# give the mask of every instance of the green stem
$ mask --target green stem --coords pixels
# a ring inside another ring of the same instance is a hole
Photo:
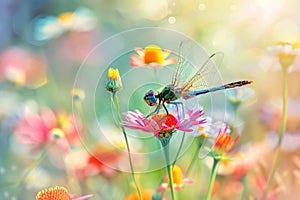
[[[242,179],[242,183],[244,187],[243,186],[243,191],[241,195],[241,199],[247,199],[249,187],[247,183],[247,175],[245,175]]]
[[[184,141],[186,133],[187,132],[184,132],[182,137],[181,142],[176,155],[174,160],[173,165],[175,165],[178,158],[181,150],[183,146]]]
[[[116,112],[119,124],[122,130],[123,135],[125,140],[126,146],[128,153],[130,167],[132,178],[134,182],[139,198],[141,200],[143,199],[135,177],[135,175],[132,161],[131,152],[129,146],[129,144],[126,132],[124,127],[121,125],[122,121],[119,105],[119,100],[116,94],[117,93],[113,93],[112,98],[112,102]]]
[[[205,199],[206,200],[210,200],[211,198],[211,196],[214,184],[216,177],[217,171],[217,167],[218,163],[220,160],[214,158],[212,170],[210,177],[210,180],[207,192]]]
[[[239,105],[235,105],[233,109],[234,109],[234,117],[231,125],[233,129],[233,132],[232,130],[231,134],[236,133],[236,130],[237,126],[236,125],[238,117],[238,109]]]
[[[155,82],[158,83],[158,78],[157,69],[154,69],[154,74]]]
[[[175,198],[175,194],[173,184],[172,166],[172,164],[170,163],[170,159],[169,144],[170,138],[166,139],[160,139],[160,141],[161,141],[165,156],[167,167],[166,166],[168,175],[170,189],[171,191],[172,200],[173,200],[177,199]]]
[[[186,176],[187,176],[189,175],[191,171],[193,166],[194,166],[195,162],[197,159],[200,151],[201,145],[199,141],[197,140],[198,141],[197,148],[189,165],[186,171]]]
[[[18,182],[16,186],[16,190],[15,195],[19,195],[18,194],[20,188],[20,185],[27,179],[29,175],[32,171],[33,170],[38,166],[45,157],[49,149],[55,142],[55,140],[54,140],[46,146],[42,151],[39,157],[30,165],[25,173]]]
[[[282,98],[283,102],[282,107],[282,115],[280,127],[279,131],[279,135],[278,142],[276,146],[274,158],[272,164],[271,170],[268,178],[266,187],[264,193],[264,198],[266,198],[276,171],[277,168],[279,163],[280,148],[282,143],[284,133],[286,129],[287,108],[287,99],[288,95],[287,90],[287,70],[285,67],[282,72]]]
[[[183,136],[181,142],[176,155],[172,165],[175,165],[178,158],[181,150],[183,146],[184,141],[186,133],[185,131],[183,134]],[[163,183],[164,179],[163,177],[162,177],[157,187],[156,191],[158,192],[159,190],[160,185]]]

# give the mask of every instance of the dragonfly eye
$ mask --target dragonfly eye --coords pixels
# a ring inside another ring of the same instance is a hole
[[[153,90],[149,90],[145,95],[144,98],[145,102],[150,106],[154,106],[157,105],[157,100],[156,98]]]

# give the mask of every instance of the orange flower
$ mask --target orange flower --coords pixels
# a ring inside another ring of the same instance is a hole
[[[36,200],[83,200],[88,199],[94,195],[92,195],[78,196],[70,195],[68,192],[66,188],[57,186],[55,187],[50,188],[40,191],[36,196]]]
[[[217,137],[215,140],[215,142],[211,152],[210,151],[211,156],[215,158],[215,159],[222,160],[227,159],[227,155],[236,143],[239,138],[240,137],[236,137],[234,140],[233,137],[228,132],[229,126],[227,125],[224,129],[220,129]]]
[[[152,200],[152,196],[154,193],[154,191],[152,190],[143,190],[141,191],[142,199],[143,200]],[[139,197],[137,192],[133,193],[132,193],[125,197],[125,200],[139,200]]]
[[[129,57],[131,57],[130,65],[134,67],[141,67],[146,65],[151,68],[160,68],[160,67],[175,63],[177,62],[177,58],[172,58],[166,59],[170,54],[170,50],[165,50],[163,51],[159,46],[153,45],[149,45],[143,49],[139,47],[137,47],[134,49],[138,55],[134,54],[133,54]]]

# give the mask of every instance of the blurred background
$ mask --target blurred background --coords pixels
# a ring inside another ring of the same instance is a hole
[[[135,192],[130,174],[110,168],[128,162],[126,155],[122,153],[125,148],[121,133],[112,120],[107,122],[100,121],[101,130],[111,136],[114,149],[91,131],[101,117],[107,115],[113,118],[111,111],[110,94],[101,87],[105,82],[108,66],[99,66],[98,92],[92,91],[99,103],[94,106],[98,120],[86,118],[82,112],[81,103],[85,98],[85,93],[91,91],[72,90],[80,66],[95,67],[96,55],[90,56],[94,48],[111,37],[122,32],[136,28],[153,27],[163,28],[183,34],[199,43],[207,53],[222,52],[224,55],[219,71],[224,82],[247,79],[255,81],[249,88],[232,94],[223,93],[226,97],[226,110],[215,111],[222,113],[221,120],[231,125],[235,134],[240,136],[238,144],[238,161],[233,164],[224,164],[224,168],[218,172],[217,181],[213,195],[213,199],[258,199],[263,192],[271,163],[273,151],[277,141],[281,117],[282,75],[278,61],[268,53],[267,49],[279,43],[286,42],[299,45],[300,39],[299,0],[255,0],[251,1],[241,0],[191,0],[187,1],[179,0],[113,0],[109,1],[101,0],[32,0],[28,1],[14,0],[1,0],[0,5],[0,199],[33,199],[40,190],[57,185],[67,187],[70,193],[79,195],[94,194],[93,199],[123,199]],[[288,75],[287,126],[282,146],[281,157],[282,161],[275,176],[270,199],[298,199],[300,184],[300,103],[299,64],[297,53],[293,69]],[[211,164],[208,159],[198,159],[189,176],[195,183],[187,186],[178,193],[178,199],[202,199],[207,188]],[[145,191],[149,189],[154,193],[166,169],[163,168],[137,175],[138,182]],[[186,172],[197,145],[191,142],[177,163]],[[123,73],[130,71],[129,54],[136,53],[133,51],[109,61]],[[144,148],[145,144],[159,148],[159,144],[147,141],[133,141],[132,152],[145,152]],[[101,49],[99,53],[113,52],[119,45],[112,45]],[[123,112],[140,106],[135,104],[121,109]],[[132,98],[139,98],[145,90],[134,93]],[[146,160],[136,160],[137,165],[151,162]],[[126,84],[135,84],[128,79],[122,83],[126,90]],[[141,72],[137,79],[142,80],[144,73]],[[236,99],[241,102],[238,107],[235,103]],[[53,142],[53,136],[58,137],[57,142]],[[167,191],[165,198],[171,199]],[[75,106],[77,113],[71,112]],[[168,72],[162,72],[161,78]],[[159,84],[166,84],[165,79]],[[203,105],[205,111],[205,99]]]

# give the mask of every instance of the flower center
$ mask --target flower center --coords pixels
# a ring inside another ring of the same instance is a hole
[[[173,130],[174,128],[172,127],[174,127],[178,124],[178,120],[171,114],[168,114],[163,113],[159,114],[153,115],[151,119],[155,121],[158,125],[162,131]],[[170,128],[171,127],[173,128]]]
[[[72,24],[72,19],[74,16],[75,15],[71,12],[65,12],[67,13],[63,13],[60,15],[58,17],[59,22],[65,27],[70,27]]]
[[[163,64],[164,59],[163,54],[161,48],[155,45],[151,45],[147,46],[144,50],[144,63],[147,64],[154,63]]]
[[[151,119],[154,120],[159,127],[160,130],[158,132],[158,137],[163,138],[168,138],[172,136],[172,133],[174,133],[176,125],[178,124],[178,120],[171,114],[162,113],[160,114],[153,115]]]
[[[282,53],[278,53],[277,56],[279,57],[279,61],[282,67],[286,68],[293,64],[294,61],[296,56],[295,54],[287,53],[280,52]]]
[[[56,187],[43,190],[38,193],[36,197],[36,200],[71,200],[71,198],[68,193],[66,188],[62,187],[60,187],[56,186]]]
[[[50,130],[50,134],[55,138],[57,139],[60,138],[64,137],[65,135],[63,131],[64,130],[62,130],[58,128],[54,128]]]

